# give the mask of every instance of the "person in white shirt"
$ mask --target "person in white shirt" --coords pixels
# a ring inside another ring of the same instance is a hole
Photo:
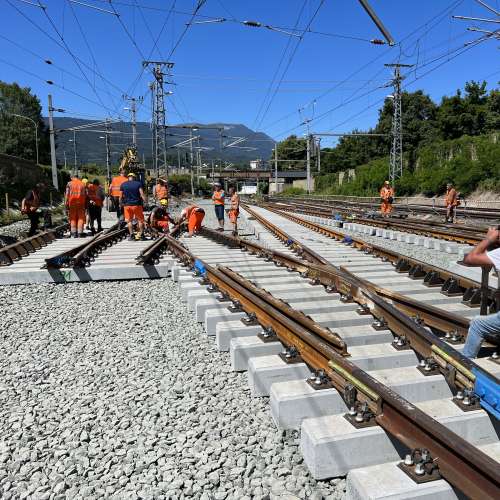
[[[469,328],[468,334],[462,354],[469,359],[476,358],[484,339],[494,344],[500,345],[500,310],[495,313],[484,316],[477,316],[472,319]],[[490,228],[487,233],[486,238],[482,241],[469,253],[464,258],[464,262],[469,265],[474,266],[489,267],[494,266],[499,273],[500,271],[500,229]]]

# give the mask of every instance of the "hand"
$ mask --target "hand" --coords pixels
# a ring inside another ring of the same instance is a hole
[[[488,230],[486,237],[486,239],[492,243],[493,243],[499,240],[500,238],[500,232],[498,229],[491,227]]]

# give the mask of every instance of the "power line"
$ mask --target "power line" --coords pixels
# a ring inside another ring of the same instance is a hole
[[[67,4],[69,5],[70,9],[79,29],[81,35],[88,50],[95,67],[98,71],[100,75],[102,73],[98,65],[93,52],[90,45],[87,37],[82,27],[71,2],[71,0],[67,0]],[[114,103],[114,112],[118,115],[120,115],[118,108],[120,103],[116,104],[114,101],[109,91],[107,89],[106,92],[112,103]],[[95,88],[95,82],[94,85]]]
[[[67,52],[67,50],[64,44],[60,42],[46,31],[45,29],[41,27],[21,10],[9,0],[6,0],[9,5],[15,10],[27,21],[39,31],[43,34],[58,46]],[[78,62],[96,75],[96,71],[75,55],[73,53],[72,57],[74,61],[76,60],[81,73],[83,74],[83,80],[88,83],[92,89],[92,85],[89,81],[85,73],[81,69]],[[117,88],[114,84],[107,79],[100,75],[106,82]],[[84,98],[90,102],[94,102],[91,99]],[[55,85],[61,88],[65,88],[59,85]],[[102,106],[107,110],[106,106]]]

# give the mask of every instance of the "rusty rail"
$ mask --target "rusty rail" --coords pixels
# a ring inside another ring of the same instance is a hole
[[[412,279],[422,279],[425,285],[432,287],[440,287],[444,295],[452,296],[462,295],[462,303],[471,307],[481,307],[482,311],[497,312],[497,293],[495,289],[489,286],[484,288],[480,283],[416,259],[404,256],[398,253],[379,246],[367,243],[361,239],[349,235],[352,241],[352,246],[366,253],[372,254],[392,263],[398,273],[408,273]],[[340,241],[344,240],[346,235],[333,229],[322,226],[285,212],[271,208],[265,208],[294,222],[326,236]]]
[[[295,349],[302,361],[315,371],[322,370],[329,378],[333,387],[339,391],[349,407],[368,409],[374,421],[409,449],[426,448],[438,461],[440,474],[455,487],[471,498],[497,499],[500,494],[500,479],[497,462],[426,414],[362,370],[358,368],[321,337],[311,325],[297,320],[296,313],[279,307],[266,299],[266,292],[257,288],[247,280],[224,268],[215,268],[198,261],[204,271],[205,280],[236,303],[246,312],[254,315],[263,328],[272,330],[284,345]],[[198,259],[173,238],[166,236],[168,247],[179,259],[189,266],[193,265]],[[231,244],[246,245],[233,239]],[[266,250],[262,249],[262,256],[266,256]]]
[[[65,223],[52,229],[48,230],[12,244],[4,247],[0,248],[0,266],[8,266],[28,255],[35,252],[41,248],[46,246],[64,234],[69,228],[69,224]]]

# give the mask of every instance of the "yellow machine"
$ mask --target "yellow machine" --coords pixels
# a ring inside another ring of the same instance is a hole
[[[146,181],[145,174],[145,168],[138,163],[137,150],[134,146],[129,146],[124,150],[122,158],[120,164],[120,168],[125,169],[126,173],[132,172],[136,174],[138,180],[145,186]]]

